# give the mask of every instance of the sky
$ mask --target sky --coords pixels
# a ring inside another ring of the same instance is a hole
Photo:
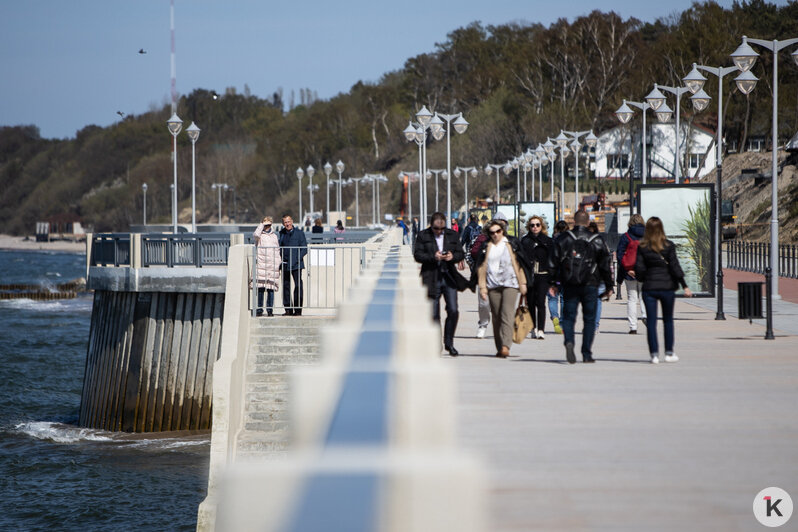
[[[378,82],[383,74],[402,68],[408,58],[435,50],[435,44],[446,40],[447,33],[478,20],[485,26],[509,23],[541,23],[547,26],[562,17],[572,20],[595,9],[649,22],[688,9],[692,0],[660,2],[625,0],[555,2],[534,0],[438,0],[387,2],[376,0],[308,0],[291,2],[268,0],[175,0],[176,86],[179,94],[188,94],[197,88],[221,92],[232,86],[242,93],[246,84],[254,95],[265,99],[282,86],[286,103],[293,89],[309,88],[324,100],[346,91],[359,81]],[[0,126],[36,125],[44,138],[71,138],[86,125],[108,126],[121,119],[117,113],[141,114],[170,102],[170,0],[1,0],[0,5]]]

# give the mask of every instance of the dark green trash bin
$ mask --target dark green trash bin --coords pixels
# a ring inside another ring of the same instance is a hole
[[[762,313],[762,287],[764,283],[760,282],[738,282],[738,319],[761,319],[764,317]]]

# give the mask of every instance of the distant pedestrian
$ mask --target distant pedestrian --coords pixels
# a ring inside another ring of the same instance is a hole
[[[647,220],[644,235],[638,247],[635,270],[636,278],[642,285],[642,297],[647,311],[647,338],[651,362],[655,364],[659,363],[659,347],[657,337],[657,301],[661,304],[663,316],[664,340],[664,362],[676,362],[680,359],[674,352],[674,323],[673,318],[675,302],[675,291],[680,285],[684,290],[684,294],[690,298],[692,294],[684,279],[684,274],[680,265],[673,242],[667,239],[661,219],[657,217],[652,217]]]
[[[630,218],[627,231],[620,238],[616,252],[618,271],[617,277],[619,283],[623,282],[627,295],[627,317],[629,325],[629,334],[636,334],[638,327],[638,305],[640,309],[640,314],[644,327],[646,324],[646,310],[641,297],[641,283],[636,277],[635,268],[637,251],[640,240],[643,238],[645,230],[645,222],[641,214],[635,213]],[[630,250],[629,256],[625,261],[626,251]],[[628,262],[628,267],[624,264]]]
[[[527,233],[521,240],[521,248],[531,269],[532,278],[528,280],[528,289],[527,300],[536,328],[531,332],[536,339],[545,339],[544,331],[546,319],[546,300],[550,282],[548,267],[550,262],[553,245],[553,240],[549,237],[545,221],[540,216],[532,215],[527,222]]]
[[[337,235],[341,235],[345,233],[345,228],[342,221],[341,220],[337,220],[336,227],[333,229],[333,233]],[[336,238],[335,236],[335,241],[344,241],[344,237],[342,236],[337,236]]]
[[[553,326],[553,329],[556,334],[563,334],[563,332],[560,321],[562,310],[562,293],[558,289],[553,295],[551,291],[547,292],[547,297],[549,313]],[[560,220],[555,224],[552,236],[553,240],[557,235],[565,231],[569,230],[569,224],[564,220]],[[551,278],[551,272],[549,272],[550,276],[549,280],[553,283],[555,280]]]
[[[560,233],[555,237],[550,271],[553,272],[552,282],[559,283],[559,289],[555,283],[551,289],[553,295],[558,291],[562,291],[563,301],[563,310],[562,323],[567,361],[572,364],[576,362],[575,353],[575,324],[578,308],[581,304],[583,319],[582,344],[581,351],[584,363],[593,363],[592,344],[594,337],[598,295],[597,288],[602,280],[607,287],[613,287],[609,252],[601,236],[588,231],[589,214],[582,209],[574,214],[574,229]],[[609,288],[602,296],[608,297],[613,291]]]
[[[485,257],[478,270],[479,295],[481,299],[489,302],[493,324],[494,340],[496,348],[496,356],[504,358],[509,356],[512,343],[515,312],[518,304],[519,294],[523,296],[527,293],[526,276],[520,260],[505,234],[505,226],[494,220],[488,227],[489,242],[486,248]]]
[[[414,244],[416,240],[417,236],[419,232],[419,221],[417,217],[414,217],[412,221],[411,227],[412,239],[412,243]]]
[[[456,219],[455,218],[451,218],[451,229],[457,233],[460,234],[460,228],[458,223]]]
[[[305,218],[304,229],[307,233],[308,232],[310,231],[312,222],[311,223],[311,219],[309,216]]]
[[[443,295],[447,314],[444,326],[444,348],[452,356],[457,356],[459,353],[453,344],[454,336],[459,316],[457,292],[466,288],[468,282],[459,272],[456,265],[465,258],[457,233],[446,227],[446,216],[442,213],[436,212],[432,214],[430,227],[420,232],[414,246],[414,258],[421,266],[420,275],[433,305],[433,319],[440,323],[440,299]]]
[[[273,316],[274,296],[275,291],[278,290],[282,263],[278,238],[276,233],[272,229],[272,217],[265,216],[254,232],[253,236],[257,250],[257,284],[258,302],[256,314],[260,316],[264,314],[263,305],[264,291],[266,294],[266,312],[268,316]]]
[[[312,233],[315,234],[322,234],[324,230],[321,218],[316,218],[314,222],[314,224],[312,228]]]
[[[601,295],[606,292],[606,286],[603,281],[598,284],[597,290],[598,297],[597,302],[597,306],[595,328],[595,334],[598,334],[600,329],[600,321],[602,313],[602,299]],[[599,228],[597,222],[593,221],[590,221],[587,227],[591,232],[595,234],[599,234]]]
[[[291,216],[287,214],[282,217],[283,228],[279,231],[279,244],[281,249],[283,282],[282,286],[283,298],[283,304],[286,316],[298,316],[302,315],[303,297],[303,285],[301,274],[304,267],[304,258],[307,253],[307,241],[303,232],[295,227]],[[294,283],[293,298],[291,290],[291,279]]]
[[[477,215],[471,214],[469,218],[469,222],[464,228],[461,235],[461,243],[464,247],[467,254],[469,250],[469,246],[473,241],[477,237],[481,231],[481,229],[477,221]]]
[[[407,226],[404,222],[402,218],[399,218],[396,225],[402,229],[403,240],[403,244],[408,244],[409,236],[408,238],[408,233],[409,231]]]

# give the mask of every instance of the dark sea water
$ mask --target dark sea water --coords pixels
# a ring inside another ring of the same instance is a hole
[[[88,294],[77,299],[41,302],[28,300],[0,300],[0,530],[194,530],[198,506],[206,494],[210,434],[136,435],[81,429],[77,424],[92,306],[92,296]],[[85,276],[85,258],[81,254],[0,251],[0,284],[23,283],[54,284]]]

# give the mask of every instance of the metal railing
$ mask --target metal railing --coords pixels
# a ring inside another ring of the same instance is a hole
[[[276,280],[277,288],[273,293],[274,303],[271,309],[267,308],[268,293],[264,291],[262,311],[267,314],[269,310],[276,314],[307,309],[333,311],[339,305],[348,289],[363,270],[367,262],[367,250],[365,246],[343,245],[338,244],[326,246],[317,245],[290,247],[252,246],[250,279],[264,279],[264,275]],[[258,282],[251,282],[250,305],[252,316],[256,316],[258,308]],[[300,287],[299,294],[299,302],[294,300],[296,285],[294,275],[298,278]],[[259,264],[270,266],[269,273],[264,265],[259,269]],[[285,291],[288,284],[290,292]]]
[[[229,235],[222,235],[204,236],[197,234],[180,234],[178,235],[142,235],[142,266],[165,266],[169,267],[180,266],[192,266],[200,268],[204,266],[226,266],[230,245]]]
[[[347,230],[343,233],[324,232],[320,233],[304,232],[308,244],[356,244],[363,243],[383,231],[376,230]],[[245,235],[245,243],[250,244],[254,244],[254,235],[250,233]]]
[[[735,240],[723,242],[727,268],[765,275],[765,270],[770,264],[770,243],[756,242],[750,242]],[[798,278],[798,245],[792,244],[780,244],[778,252],[779,268],[779,277]]]
[[[199,268],[206,266],[226,266],[230,245],[230,234],[205,235],[199,234],[145,234],[141,238],[141,247],[140,254],[142,267],[157,266],[191,266]],[[131,266],[132,248],[131,234],[97,234],[92,237],[91,266]]]
[[[91,257],[91,266],[117,266],[130,265],[130,234],[99,234],[93,236],[92,240]]]

